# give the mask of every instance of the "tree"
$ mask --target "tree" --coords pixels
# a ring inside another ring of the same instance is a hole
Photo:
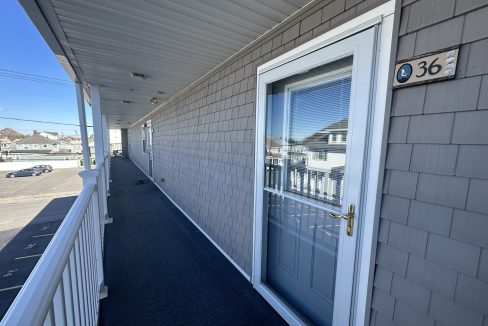
[[[26,138],[27,136],[18,132],[11,128],[5,128],[0,130],[0,138],[7,138],[12,141],[20,139]]]

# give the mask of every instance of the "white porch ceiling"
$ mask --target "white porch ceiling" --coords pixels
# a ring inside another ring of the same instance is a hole
[[[149,102],[153,96],[161,103],[187,86],[252,41],[305,5],[309,0],[148,0],[141,1],[127,0],[37,0],[37,9],[31,0],[19,0],[56,55],[67,58],[69,65],[64,64],[68,71],[72,70],[82,81],[91,85],[101,85],[102,112],[107,114],[110,128],[127,127],[158,106]],[[147,76],[145,80],[131,78],[130,72],[142,73]],[[49,26],[49,32],[43,26],[42,17]],[[120,100],[129,100],[131,104],[122,104]],[[157,94],[159,90],[166,94]]]

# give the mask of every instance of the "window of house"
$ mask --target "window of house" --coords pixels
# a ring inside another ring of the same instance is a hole
[[[47,144],[44,144],[43,147],[46,148],[48,147]]]

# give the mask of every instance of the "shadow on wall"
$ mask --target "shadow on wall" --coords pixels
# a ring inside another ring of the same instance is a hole
[[[31,222],[22,228],[0,231],[0,320],[4,316],[13,301],[44,251],[62,222],[64,218],[78,196],[70,196],[52,199],[31,221]]]

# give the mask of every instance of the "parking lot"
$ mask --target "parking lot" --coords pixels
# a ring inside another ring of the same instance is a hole
[[[38,176],[11,178],[4,178],[5,172],[0,173],[0,320],[34,267],[81,190],[82,186],[82,180],[78,175],[79,169],[61,169]]]

